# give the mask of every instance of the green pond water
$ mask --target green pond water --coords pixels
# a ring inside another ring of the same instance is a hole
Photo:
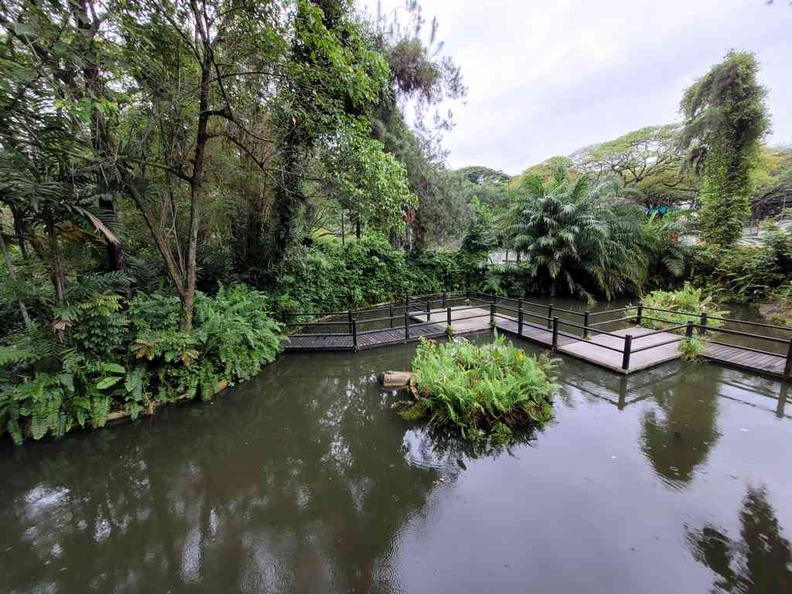
[[[287,354],[255,378],[212,401],[169,408],[150,418],[108,429],[20,447],[0,440],[0,593],[403,592],[729,592],[792,592],[792,476],[789,459],[792,430],[783,384],[712,365],[672,363],[625,379],[569,358],[561,361],[555,421],[507,448],[476,451],[401,420],[390,407],[399,396],[379,391],[375,376],[385,369],[408,369],[415,345],[359,353]]]

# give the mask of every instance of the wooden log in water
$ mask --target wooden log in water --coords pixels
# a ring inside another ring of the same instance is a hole
[[[401,371],[384,371],[381,375],[379,379],[383,388],[388,389],[400,389],[408,386],[413,378],[413,374],[411,372]]]

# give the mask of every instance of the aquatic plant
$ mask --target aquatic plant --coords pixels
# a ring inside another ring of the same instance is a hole
[[[707,343],[707,342],[701,335],[694,335],[687,337],[681,341],[679,347],[683,360],[690,361],[698,360],[702,353]]]
[[[645,308],[656,308],[668,311],[658,311],[651,309],[644,311],[643,324],[651,328],[659,329],[672,325],[684,324],[691,321],[698,324],[701,313],[716,314],[720,317],[728,316],[729,312],[721,309],[713,301],[711,296],[704,296],[702,288],[695,288],[687,281],[682,289],[674,291],[656,290],[644,296],[641,302]],[[708,319],[707,324],[714,327],[719,327],[724,323],[717,319]],[[697,314],[697,316],[685,315],[686,313]]]
[[[514,427],[529,425],[543,425],[553,417],[553,395],[556,387],[551,378],[554,361],[527,355],[521,350],[506,344],[503,336],[497,336],[492,344],[478,346],[464,339],[457,339],[443,344],[422,339],[412,363],[418,393],[401,414],[405,419],[416,421],[427,418],[432,426],[457,428],[464,437],[474,439],[487,435],[503,439],[507,438]]]

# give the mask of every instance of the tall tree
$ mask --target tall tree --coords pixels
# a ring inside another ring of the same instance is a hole
[[[751,182],[751,172],[755,165],[761,138],[768,132],[769,120],[764,100],[767,91],[757,81],[758,65],[753,53],[729,51],[725,58],[686,91],[682,100],[681,109],[685,119],[680,141],[682,146],[688,151],[688,160],[702,175],[701,198],[701,227],[705,239],[718,245],[731,245],[741,236],[743,225],[749,214]]]

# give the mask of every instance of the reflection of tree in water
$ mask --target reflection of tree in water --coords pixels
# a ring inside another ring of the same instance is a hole
[[[693,477],[696,467],[705,460],[710,450],[719,437],[716,424],[718,407],[718,383],[713,377],[711,368],[687,371],[657,386],[655,397],[660,410],[649,410],[643,416],[642,449],[656,471],[672,486],[679,488],[687,484]]]
[[[399,589],[392,581],[390,564],[397,536],[412,514],[420,512],[438,476],[437,470],[411,468],[401,450],[403,427],[381,411],[385,405],[369,387],[374,370],[358,368],[363,358],[327,358],[324,370],[313,357],[309,371],[305,359],[285,358],[267,370],[259,380],[213,403],[164,412],[156,420],[27,448],[27,460],[14,463],[7,451],[0,455],[0,526],[0,590],[26,592],[52,589],[59,592],[300,591],[312,590],[361,591]]]
[[[748,488],[740,516],[740,540],[731,540],[722,529],[707,525],[697,531],[686,527],[688,543],[695,558],[717,574],[713,584],[713,592],[728,592],[752,594],[792,593],[792,552],[789,541],[783,537],[779,523],[774,510],[767,499],[767,491],[763,488]]]

